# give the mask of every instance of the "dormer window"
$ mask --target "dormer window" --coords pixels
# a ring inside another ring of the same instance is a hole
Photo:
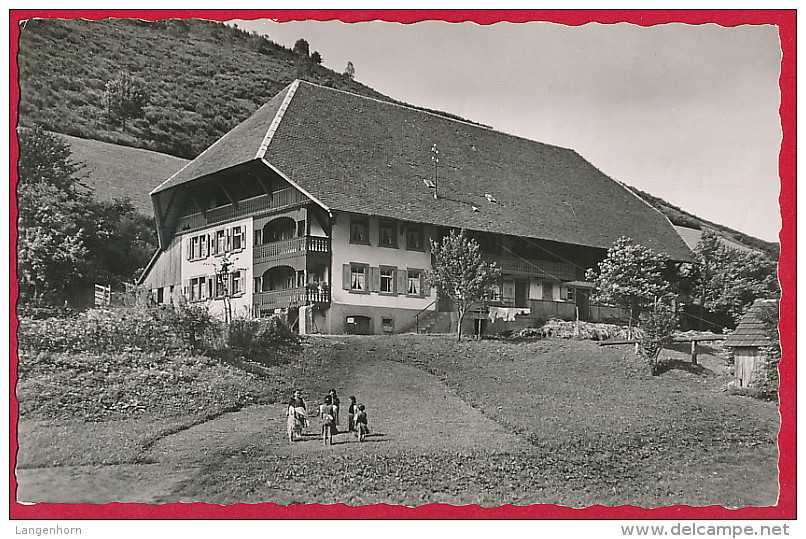
[[[424,249],[423,225],[409,224],[406,228],[406,250],[412,250],[423,251]]]
[[[392,221],[385,221],[381,220],[379,223],[379,246],[395,248],[397,247],[397,235],[395,223]]]
[[[369,239],[367,219],[366,218],[352,217],[350,219],[350,243],[369,244]]]

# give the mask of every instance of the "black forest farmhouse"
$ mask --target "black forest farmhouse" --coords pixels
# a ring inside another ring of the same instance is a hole
[[[584,272],[602,259],[614,240],[624,235],[677,261],[690,261],[690,251],[667,219],[621,184],[603,174],[574,151],[494,131],[486,127],[402,105],[373,99],[296,80],[151,193],[161,245],[141,281],[159,303],[197,302],[221,313],[226,296],[234,316],[266,316],[280,311],[298,320],[304,331],[330,333],[394,333],[424,328],[449,330],[451,305],[437,297],[423,277],[430,264],[429,238],[440,239],[451,229],[462,229],[479,242],[486,257],[504,269],[497,301],[476,315],[476,325],[527,324],[553,317],[599,320],[613,313],[589,304]],[[218,278],[224,257],[231,263],[225,279]]]

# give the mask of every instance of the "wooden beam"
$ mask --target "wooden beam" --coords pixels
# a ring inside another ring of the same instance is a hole
[[[207,218],[207,212],[202,207],[194,196],[191,190],[186,186],[184,188],[189,198],[204,217]]]
[[[261,177],[260,174],[254,174],[254,176],[267,195],[271,195],[272,191],[267,185]]]
[[[698,364],[697,355],[697,341],[692,339],[691,344],[691,361],[692,365],[696,365]]]
[[[331,224],[329,220],[323,221],[322,216],[318,208],[314,208],[313,210],[308,209],[307,213],[309,216],[312,214],[322,228],[328,236],[328,237],[332,236],[332,229]]]
[[[693,343],[723,340],[727,337],[723,335],[716,335],[714,336],[705,336],[683,337],[672,338],[673,343]],[[636,344],[641,341],[632,338],[631,340],[613,340],[601,341],[597,344],[601,346],[631,344]]]
[[[224,185],[219,185],[219,186],[236,210],[238,209],[238,202],[231,194]]]

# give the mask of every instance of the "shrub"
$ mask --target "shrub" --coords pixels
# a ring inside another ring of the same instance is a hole
[[[21,350],[31,352],[76,352],[109,353],[134,350],[174,353],[199,350],[208,344],[217,331],[218,324],[204,308],[184,305],[176,307],[147,307],[141,306],[104,309],[92,309],[71,317],[61,318],[35,319],[25,318],[20,320],[18,339]]]
[[[645,358],[652,369],[653,374],[657,374],[658,366],[658,359],[662,348],[672,340],[673,334],[678,324],[678,318],[673,309],[665,305],[656,303],[652,310],[641,315],[641,327],[643,331],[643,335],[640,339],[640,347],[641,355]]]
[[[235,319],[231,322],[227,336],[227,346],[232,353],[241,357],[267,365],[278,364],[285,356],[277,353],[289,348],[296,348],[299,344],[299,339],[279,317],[272,317],[267,319],[245,319],[241,318]]]

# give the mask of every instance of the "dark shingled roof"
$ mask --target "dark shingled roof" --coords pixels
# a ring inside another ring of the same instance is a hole
[[[282,91],[261,107],[251,116],[226,134],[152,192],[154,194],[239,164],[254,160],[261,145],[291,86],[288,86]]]
[[[778,308],[777,300],[771,300],[757,299],[741,319],[735,331],[726,338],[725,342],[725,346],[734,347],[753,347],[770,345],[763,319],[763,315],[764,309],[769,307]]]
[[[154,193],[255,158],[261,157],[330,209],[603,248],[608,248],[622,235],[682,262],[692,259],[690,250],[665,217],[622,185],[602,173],[574,151],[494,131],[488,128],[403,106],[299,81],[292,84],[160,187]],[[431,149],[436,144],[440,155],[436,174],[438,199],[424,181],[436,179]],[[270,138],[264,155],[258,149]]]

